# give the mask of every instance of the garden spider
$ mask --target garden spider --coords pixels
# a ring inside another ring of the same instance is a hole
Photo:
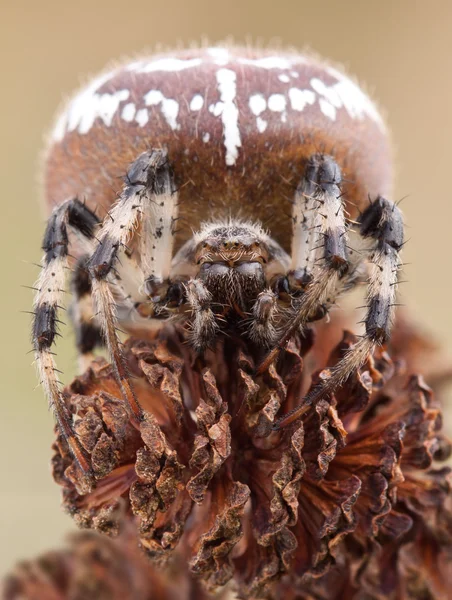
[[[233,331],[261,350],[262,360],[257,372],[264,372],[295,333],[304,330],[309,322],[324,317],[340,295],[365,279],[369,282],[364,334],[331,372],[294,410],[274,424],[279,429],[300,417],[310,404],[330,393],[360,367],[375,348],[388,339],[393,317],[403,235],[402,215],[396,205],[377,193],[353,222],[347,217],[341,169],[348,159],[356,162],[356,173],[368,171],[369,188],[379,186],[373,164],[361,163],[348,150],[355,124],[363,137],[364,123],[373,130],[376,149],[386,139],[374,108],[358,88],[329,68],[296,56],[222,54],[217,48],[171,58],[160,58],[131,64],[93,84],[75,100],[59,121],[48,160],[48,178],[67,192],[73,181],[81,181],[76,191],[91,190],[89,201],[73,196],[53,208],[44,237],[44,258],[35,301],[33,339],[40,377],[62,432],[81,468],[89,475],[90,463],[78,441],[58,378],[53,349],[67,269],[72,270],[73,318],[79,352],[89,361],[95,346],[106,342],[123,397],[137,424],[144,416],[125,363],[117,330],[131,311],[140,320],[181,316],[190,326],[190,341],[198,353],[213,345],[218,336]],[[232,198],[227,218],[204,218],[207,204],[198,204],[188,221],[199,224],[192,236],[186,234],[175,253],[176,223],[184,213],[180,172],[180,163],[197,170],[190,192],[195,196],[210,175],[209,169],[223,144],[225,163],[214,172],[224,174],[208,192],[214,197]],[[283,180],[285,147],[296,150],[290,154],[290,168],[298,172],[286,225],[282,226],[281,203],[270,183],[262,190],[273,189],[264,202],[251,206],[245,219],[229,215],[241,202],[232,191],[242,184],[253,196],[265,177],[278,178],[271,169],[259,172],[259,160],[278,160]],[[93,193],[103,170],[118,168],[118,155],[129,164],[120,196],[100,222],[92,208],[102,203]],[[266,82],[271,71],[284,86],[290,78],[300,78],[299,87],[290,87],[286,97],[278,91],[264,101],[258,78],[245,89],[246,103],[242,99],[238,81],[246,68]],[[276,239],[271,225],[268,232],[252,217],[275,212],[275,232],[292,235],[287,250]],[[181,148],[187,142],[214,146],[208,159],[199,151],[190,166]],[[157,87],[155,73],[164,74],[176,98],[179,92],[187,101],[187,113],[182,113],[182,104]],[[294,139],[293,132],[306,109],[304,129],[312,128],[311,137]],[[217,82],[217,104],[206,100],[211,77]],[[76,161],[89,160],[90,172],[67,160],[68,154]],[[147,148],[132,154],[141,143],[137,132],[146,137]],[[147,109],[126,101],[141,96]],[[357,154],[365,153],[370,142],[361,140]],[[146,129],[152,115],[161,117],[151,130]],[[200,130],[204,106],[206,123],[201,143]],[[301,89],[302,77],[310,81],[311,89]],[[118,139],[128,148],[122,153],[115,145]],[[348,157],[334,150],[334,144],[342,146]],[[318,151],[319,141],[331,151]],[[268,140],[262,148],[252,140]],[[276,138],[283,149],[276,153]],[[196,123],[190,117],[199,113]],[[166,138],[161,131],[174,134]]]

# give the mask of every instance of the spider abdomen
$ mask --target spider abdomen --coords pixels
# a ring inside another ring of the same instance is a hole
[[[369,195],[390,194],[392,177],[389,141],[383,121],[373,103],[354,83],[326,63],[303,55],[242,48],[209,48],[183,51],[146,58],[118,67],[93,80],[69,102],[53,129],[45,162],[45,194],[49,204],[54,205],[74,196],[86,201],[91,210],[98,207],[101,217],[116,199],[129,165],[142,152],[151,148],[165,148],[175,171],[175,180],[180,192],[180,215],[183,226],[178,227],[176,247],[180,246],[203,221],[229,215],[261,221],[284,248],[289,251],[292,224],[289,217],[293,193],[304,171],[306,162],[312,154],[322,152],[332,155],[343,171],[345,200],[362,207]]]

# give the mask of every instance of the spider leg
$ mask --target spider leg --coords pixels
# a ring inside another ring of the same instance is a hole
[[[187,301],[191,308],[193,318],[191,324],[192,328],[191,337],[192,343],[195,349],[200,352],[206,349],[214,340],[219,328],[215,315],[211,308],[212,295],[200,279],[190,279],[186,285],[186,291]]]
[[[57,335],[58,313],[65,291],[66,272],[69,267],[68,261],[69,251],[68,227],[72,229],[82,241],[88,245],[93,238],[99,220],[90,210],[76,199],[72,199],[65,202],[54,210],[48,221],[43,241],[44,256],[42,260],[42,269],[37,285],[37,291],[34,302],[34,320],[32,334],[36,362],[40,378],[50,405],[55,415],[59,428],[81,469],[87,474],[91,473],[90,463],[79,443],[72,425],[72,418],[66,406],[57,375],[58,371],[51,349]]]
[[[156,150],[149,154],[150,168],[153,175],[151,201],[145,202],[142,208],[142,224],[140,253],[141,257],[141,266],[145,279],[144,290],[154,303],[160,302],[164,299],[169,287],[169,280],[173,256],[175,227],[178,214],[178,196],[175,185],[172,170],[168,161],[166,153]]]
[[[71,307],[70,313],[76,337],[76,343],[79,355],[79,372],[83,372],[86,369],[93,358],[93,351],[96,346],[102,346],[104,342],[102,336],[99,322],[95,315],[92,293],[91,279],[87,267],[87,263],[88,255],[79,259],[72,274],[71,285],[73,300]]]
[[[374,243],[369,257],[370,271],[367,298],[367,315],[365,321],[365,335],[349,349],[339,363],[332,369],[330,377],[319,384],[304,398],[302,404],[275,423],[275,428],[279,429],[295,421],[306,411],[308,407],[326,395],[330,394],[354,372],[360,368],[375,348],[388,340],[395,312],[395,301],[400,263],[400,251],[404,242],[404,234],[403,217],[397,205],[379,196],[360,217],[360,233],[363,238],[370,238]]]
[[[350,266],[347,247],[347,229],[340,189],[341,175],[339,168],[332,157],[323,155],[313,155],[307,165],[305,175],[297,191],[294,203],[292,262],[292,270],[289,274],[289,282],[292,287],[305,288],[301,296],[294,299],[295,313],[290,320],[289,324],[284,327],[274,347],[258,368],[259,373],[263,373],[276,358],[296,331],[305,327],[307,323],[317,317],[319,310],[333,301],[341,286],[341,281],[347,273]]]
[[[118,253],[132,238],[137,226],[141,222],[141,250],[142,260],[141,269],[144,274],[146,290],[154,303],[160,301],[170,273],[175,218],[177,214],[177,197],[171,168],[168,161],[166,152],[161,150],[151,150],[140,155],[132,164],[127,174],[126,183],[119,200],[104,220],[99,239],[99,244],[88,262],[94,300],[106,343],[109,350],[123,397],[130,407],[134,416],[139,420],[142,416],[142,410],[137,399],[130,380],[117,331],[117,306],[108,279],[109,273],[114,272],[118,259]]]
[[[278,317],[278,307],[277,302],[278,298],[277,294],[270,289],[261,292],[258,296],[252,308],[252,318],[249,333],[249,337],[256,343],[268,347],[273,345],[277,339],[277,330],[275,326],[275,322]]]
[[[313,268],[319,253],[317,251],[322,242],[321,237],[318,232],[321,226],[321,217],[319,211],[320,205],[318,196],[320,191],[319,181],[321,162],[315,155],[308,163],[303,177],[296,191],[293,203],[292,220],[291,264],[289,274],[291,284],[295,287],[299,287],[311,281]]]

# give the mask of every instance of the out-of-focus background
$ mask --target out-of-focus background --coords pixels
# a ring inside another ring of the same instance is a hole
[[[381,106],[386,109],[397,152],[396,200],[408,195],[402,205],[409,229],[404,258],[410,264],[406,267],[401,301],[407,303],[416,317],[424,321],[452,353],[451,297],[452,197],[451,192],[452,156],[452,3],[448,0],[383,0],[367,2],[360,0],[277,0],[230,0],[221,3],[214,0],[136,0],[132,2],[113,0],[80,0],[71,3],[58,0],[2,0],[0,10],[0,175],[1,313],[0,514],[0,572],[20,557],[30,557],[40,550],[56,545],[73,523],[59,509],[59,491],[51,480],[49,466],[52,423],[42,392],[36,386],[28,332],[30,316],[19,311],[31,310],[32,292],[19,286],[33,284],[39,270],[30,263],[39,261],[44,218],[38,206],[37,165],[43,137],[62,98],[112,59],[135,54],[141,51],[201,41],[205,35],[213,44],[231,35],[236,42],[254,41],[308,48],[344,65],[371,89]],[[74,371],[75,354],[70,334],[57,347],[67,382]]]

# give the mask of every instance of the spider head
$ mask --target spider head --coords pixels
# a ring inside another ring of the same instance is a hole
[[[264,268],[268,261],[270,253],[266,243],[267,237],[259,225],[236,222],[230,222],[225,224],[210,224],[205,226],[195,238],[195,245],[194,260],[199,269],[198,276],[205,284],[216,301],[245,310],[248,306],[264,288],[266,280]]]
[[[289,259],[281,247],[267,235],[260,225],[248,222],[230,220],[226,222],[216,222],[205,224],[179,252],[173,261],[173,272],[200,278],[209,290],[215,302],[248,309],[259,293],[266,287],[269,275],[275,271],[283,273]]]
[[[259,226],[252,224],[231,223],[224,225],[213,224],[205,226],[197,236],[196,243],[195,258],[196,264],[201,265],[201,271],[203,265],[220,263],[229,268],[235,268],[245,263],[256,263],[262,266],[268,262],[269,252],[266,243],[267,236]]]

